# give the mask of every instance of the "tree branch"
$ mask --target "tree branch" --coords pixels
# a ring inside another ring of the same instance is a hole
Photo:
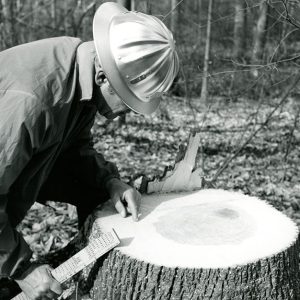
[[[298,75],[294,81],[287,89],[282,98],[272,111],[269,114],[266,119],[261,125],[260,127],[255,130],[241,146],[237,149],[233,155],[226,160],[213,177],[211,181],[214,183],[223,171],[227,168],[231,161],[237,157],[237,156],[243,149],[256,135],[263,127],[267,125],[273,115],[278,109],[287,99],[290,94],[290,93],[296,86],[299,83],[300,79],[300,74],[298,74]]]
[[[287,1],[285,0],[281,0],[282,3],[284,7],[286,15],[285,18],[286,21],[295,27],[299,29],[300,29],[300,25],[296,24],[292,19],[292,18],[289,13],[287,5]]]

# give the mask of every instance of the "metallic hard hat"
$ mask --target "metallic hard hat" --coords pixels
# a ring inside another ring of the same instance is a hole
[[[109,82],[113,88],[127,106],[134,111],[144,114],[150,114],[156,110],[160,102],[161,95],[169,89],[179,69],[179,61],[172,34],[162,22],[156,17],[137,12],[131,12],[127,10],[122,6],[113,2],[106,2],[99,7],[94,17],[93,24],[93,33],[95,46],[100,63]]]

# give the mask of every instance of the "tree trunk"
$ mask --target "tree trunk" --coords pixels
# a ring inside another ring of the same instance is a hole
[[[14,0],[1,0],[2,7],[3,25],[3,29],[4,35],[3,33],[4,39],[5,47],[11,47],[17,45],[17,36],[15,30],[14,9]]]
[[[170,29],[176,39],[177,36],[177,32],[178,20],[178,0],[171,0],[171,12],[170,25]]]
[[[56,1],[58,0],[52,0],[51,7],[51,18],[53,31],[55,34],[55,32],[57,25],[57,13],[56,15],[57,9],[57,5]]]
[[[67,1],[66,0],[63,4],[63,14],[62,18],[63,18],[62,24],[63,24],[64,33],[65,35],[69,35],[69,19],[70,21],[69,10],[70,10],[69,5]]]
[[[39,39],[40,37],[40,32],[39,30],[35,30],[35,25],[36,27],[39,22],[39,13],[40,13],[39,9],[39,5],[40,5],[38,0],[33,0],[35,1],[30,1],[30,8],[32,11],[32,15],[29,21],[30,26],[29,33],[28,37],[29,41],[33,41]],[[24,41],[26,38],[27,37],[24,37]]]
[[[234,58],[239,59],[243,57],[246,51],[245,52],[246,46],[246,11],[247,3],[243,0],[236,0],[235,3],[235,9],[234,30]]]
[[[152,5],[151,0],[146,0],[146,13],[148,14],[152,14]]]
[[[0,51],[4,50],[5,49],[5,45],[4,38],[5,40],[4,29],[4,21],[2,13],[3,9],[2,8],[2,3],[0,0]]]
[[[82,35],[86,41],[87,39],[88,41],[91,32],[92,24],[91,20],[89,18],[89,14],[85,12],[89,11],[89,7],[86,0],[82,0]]]
[[[131,0],[117,0],[117,4],[118,3],[125,7],[126,9],[131,10]]]
[[[137,9],[136,6],[135,0],[131,0],[131,10],[134,11]]]
[[[198,25],[199,23],[197,30],[197,43],[195,43],[199,46],[201,46],[202,31],[201,30],[201,18],[202,4],[202,0],[197,0],[197,9],[198,21]]]
[[[211,24],[212,14],[213,0],[209,0],[208,14],[207,23],[206,43],[205,50],[204,64],[203,71],[202,83],[201,96],[201,101],[205,102],[207,101],[208,93],[208,79],[209,59],[210,53],[211,33]]]
[[[260,4],[259,11],[259,15],[254,35],[254,44],[252,58],[252,63],[256,64],[261,62],[263,58],[264,50],[267,36],[268,20],[269,6],[266,0],[262,0]]]

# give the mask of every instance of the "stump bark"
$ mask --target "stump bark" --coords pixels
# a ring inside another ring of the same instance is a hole
[[[139,299],[228,299],[300,300],[299,248],[298,229],[293,221],[262,200],[235,192],[213,189],[192,190],[202,188],[206,182],[200,169],[193,170],[200,136],[196,135],[190,139],[190,143],[184,156],[176,165],[174,169],[166,172],[164,177],[147,183],[147,191],[152,193],[142,197],[140,222],[135,223],[129,218],[123,219],[115,211],[110,203],[106,203],[94,216],[93,231],[101,231],[113,227],[121,240],[121,245],[113,250],[104,260],[96,276],[91,293],[93,299]]]
[[[299,270],[299,252],[298,229],[290,219],[266,203],[256,198],[221,190],[204,190],[190,193],[173,193],[162,195],[155,194],[142,197],[141,220],[136,224],[128,218],[123,220],[109,203],[96,215],[97,226],[102,229],[114,227],[121,240],[121,245],[109,254],[98,274],[93,286],[93,299],[231,299],[300,299]]]

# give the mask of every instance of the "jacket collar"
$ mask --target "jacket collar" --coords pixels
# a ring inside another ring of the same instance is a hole
[[[77,55],[76,60],[78,65],[79,71],[79,77],[80,97],[80,101],[88,101],[92,99],[93,94],[94,78],[95,74],[94,59],[96,54],[93,41],[89,42],[85,42],[80,45],[77,50]]]

